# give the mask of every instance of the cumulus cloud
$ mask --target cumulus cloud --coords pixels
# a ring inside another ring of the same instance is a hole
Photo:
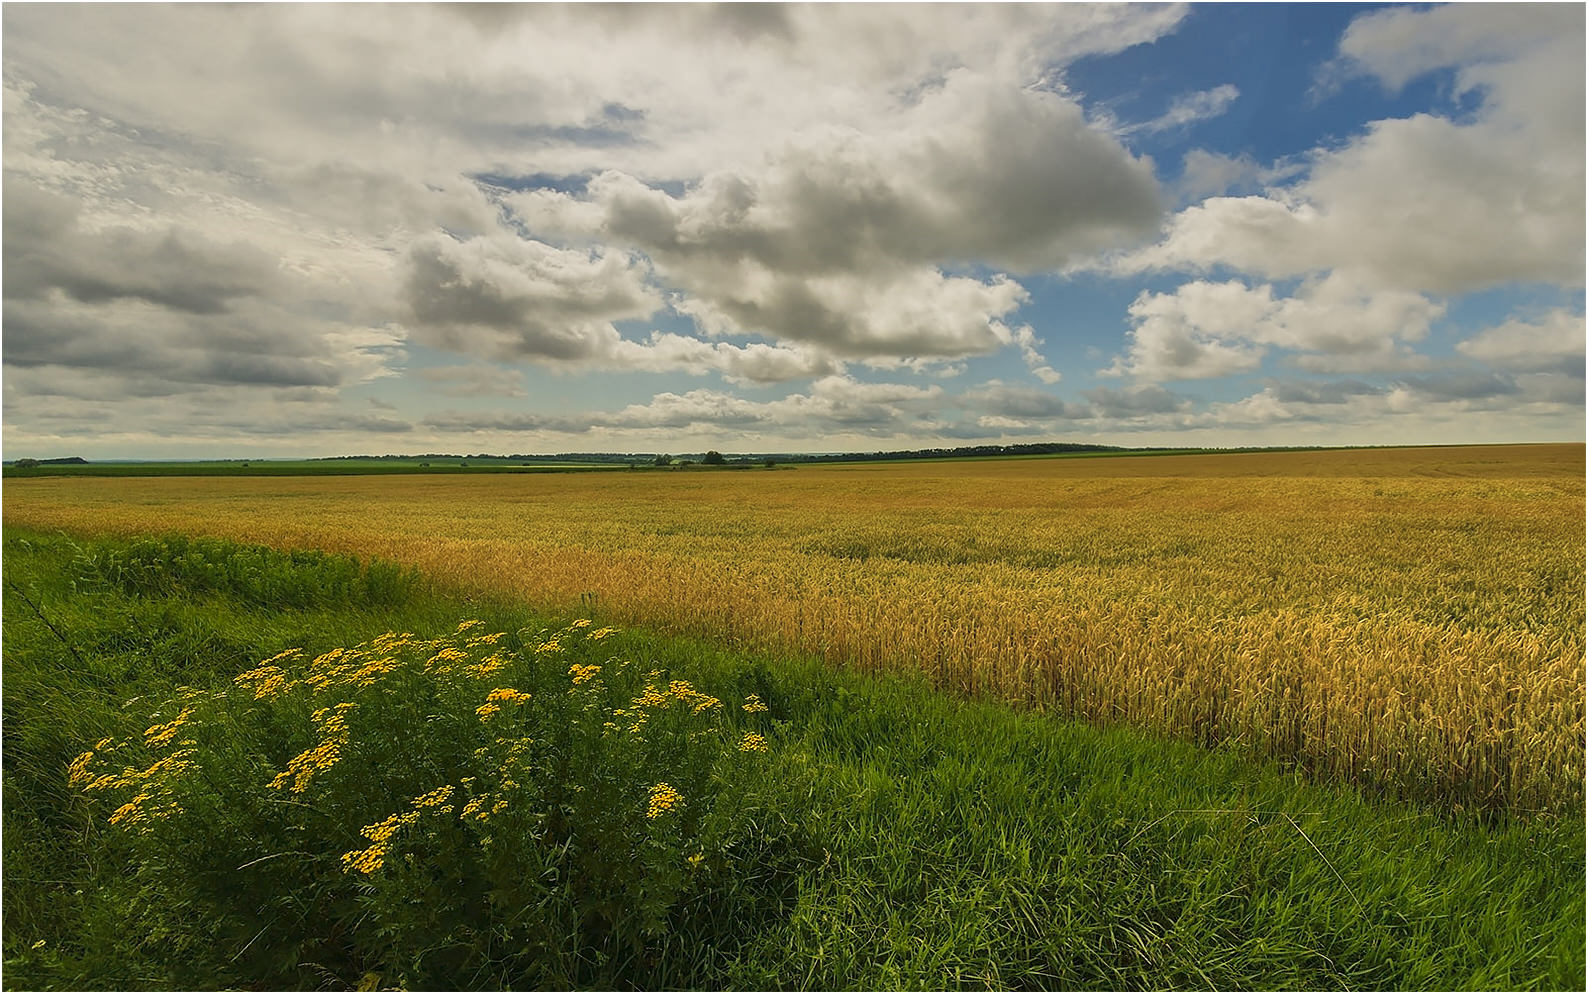
[[[1083,419],[1091,416],[1092,412],[1088,405],[1066,401],[1054,393],[1036,388],[1011,385],[993,381],[961,394],[961,401],[969,407],[985,413],[980,422],[991,426],[997,421],[998,426],[1027,425],[1034,421]]]
[[[1121,390],[1103,387],[1087,391],[1085,395],[1091,403],[1095,416],[1106,418],[1135,418],[1145,415],[1169,414],[1186,410],[1192,405],[1189,399],[1154,384],[1147,384]]]
[[[1457,349],[1466,356],[1502,368],[1520,371],[1569,371],[1581,376],[1584,368],[1585,348],[1585,328],[1583,316],[1556,308],[1536,322],[1512,320],[1484,331],[1456,345]]]
[[[373,19],[359,7],[305,6],[107,8],[88,21],[43,7],[6,9],[5,164],[7,384],[21,389],[58,365],[103,386],[97,370],[125,372],[125,394],[150,389],[139,369],[159,367],[188,396],[209,384],[333,390],[380,375],[413,375],[434,391],[517,389],[471,364],[438,380],[394,366],[408,342],[484,362],[523,362],[564,371],[677,371],[754,385],[831,377],[856,360],[878,367],[941,369],[962,357],[1016,349],[1039,378],[1058,380],[1030,330],[1010,319],[1029,296],[1012,275],[1150,236],[1160,212],[1153,168],[1092,127],[1071,98],[1031,86],[1076,58],[1118,51],[1174,29],[1183,7],[936,5],[907,11],[873,6],[503,7],[395,6]],[[703,334],[619,332],[667,307],[695,319]],[[557,198],[555,220],[531,209],[534,185],[581,192]],[[191,418],[213,416],[190,398]]]
[[[1235,187],[1253,184],[1264,175],[1264,169],[1248,154],[1229,156],[1195,147],[1186,153],[1182,162],[1182,174],[1175,187],[1180,196],[1194,202],[1213,195],[1223,195]]]
[[[1391,290],[1363,291],[1352,279],[1334,272],[1323,279],[1305,282],[1290,296],[1276,297],[1271,285],[1249,286],[1238,279],[1221,282],[1191,281],[1168,293],[1143,292],[1128,308],[1133,323],[1125,351],[1105,373],[1151,381],[1212,378],[1257,370],[1270,345],[1299,353],[1292,361],[1312,369],[1342,371],[1355,365],[1394,367],[1399,343],[1423,339],[1445,306],[1413,292]]]
[[[729,429],[765,438],[960,437],[1068,426],[1184,426],[1199,416],[1161,383],[1253,371],[1274,355],[1291,370],[1397,378],[1392,392],[1309,403],[1276,385],[1239,408],[1248,419],[1338,409],[1342,417],[1482,405],[1551,412],[1581,401],[1581,317],[1532,313],[1459,342],[1459,369],[1412,351],[1442,314],[1430,296],[1517,279],[1581,285],[1583,94],[1558,82],[1582,74],[1581,9],[1391,9],[1354,20],[1333,69],[1395,88],[1427,72],[1447,73],[1466,111],[1379,122],[1292,165],[1200,150],[1186,154],[1176,196],[1220,195],[1170,216],[1152,161],[1133,153],[1063,85],[1069,63],[1161,38],[1188,13],[1181,5],[879,5],[399,5],[371,12],[352,5],[106,6],[87,19],[48,4],[5,7],[4,287],[6,440],[239,439],[287,447],[295,431],[360,450],[365,432],[422,443],[461,431],[613,439]],[[1112,273],[1169,269],[1204,278],[1135,299],[1129,337],[1110,371],[1131,378],[1121,388],[1059,394],[1060,363],[1022,313],[1046,275],[1115,251]],[[597,414],[438,414],[428,425],[399,414],[436,395],[524,399],[544,369],[598,377],[604,370],[712,376],[732,386],[794,384],[786,396],[751,401],[716,383]],[[1042,385],[947,397],[938,386],[870,384],[855,375],[956,376],[988,355],[1021,362]],[[1229,85],[1183,94],[1133,133],[1161,133],[1226,111],[1240,95]],[[374,382],[397,405],[377,411],[347,388]]]
[[[40,300],[56,290],[75,301],[92,304],[121,299],[136,299],[188,314],[216,314],[227,310],[233,299],[263,296],[278,286],[276,261],[255,247],[242,243],[221,244],[175,225],[137,227],[120,225],[89,229],[82,222],[78,203],[8,176],[4,189],[4,294],[7,299]]]
[[[973,262],[1022,272],[1043,269],[1151,234],[1160,212],[1159,193],[1149,165],[1088,124],[1079,106],[1066,97],[956,70],[884,130],[868,132],[825,126],[799,133],[759,164],[711,173],[678,195],[612,170],[593,178],[582,197],[539,190],[508,199],[524,226],[569,238],[614,242],[644,253],[662,278],[686,292],[676,305],[710,335],[752,334],[814,345],[850,358],[977,355],[1018,342],[1002,319],[1028,298],[1023,286],[1005,274],[984,278],[949,274],[945,269]]]
[[[1256,292],[1235,280],[1221,285],[1197,281],[1183,286],[1170,295],[1143,291],[1127,310],[1134,324],[1129,334],[1127,351],[1103,372],[1107,375],[1128,375],[1148,381],[1212,378],[1255,370],[1262,360],[1263,350],[1250,343],[1251,330],[1273,306],[1267,286]]]
[[[751,436],[786,432],[847,433],[887,436],[927,421],[931,407],[942,394],[942,387],[889,383],[868,383],[841,376],[828,376],[814,381],[808,393],[793,393],[777,400],[759,401],[712,389],[659,393],[645,404],[632,404],[616,411],[572,415],[446,413],[426,419],[425,427],[447,432],[538,432],[583,433],[600,430],[633,432],[684,431],[730,431]]]
[[[655,332],[644,342],[625,340],[617,342],[602,362],[610,368],[659,372],[673,370],[694,372],[717,371],[729,382],[744,384],[766,384],[828,376],[840,372],[843,364],[821,351],[801,346],[777,346],[754,342],[741,346],[725,342],[707,342],[693,337],[669,333]]]
[[[1427,11],[1401,7],[1356,19],[1343,40],[1337,69],[1371,73],[1392,88],[1433,70],[1453,69],[1458,93],[1473,93],[1479,105],[1470,118],[1427,114],[1375,122],[1342,147],[1314,149],[1304,177],[1259,196],[1210,198],[1173,216],[1160,243],[1114,260],[1114,272],[1129,273],[1155,269],[1206,271],[1223,265],[1270,280],[1340,271],[1361,285],[1415,292],[1458,293],[1520,280],[1580,286],[1584,269],[1583,88],[1559,83],[1582,75],[1584,32],[1580,7],[1453,6]]]
[[[627,255],[556,248],[546,243],[509,235],[481,236],[463,242],[439,233],[412,241],[402,286],[416,336],[427,344],[485,358],[504,359],[540,358],[554,360],[587,359],[610,352],[620,337],[613,321],[647,317],[661,306],[660,294],[645,283],[643,270]]]

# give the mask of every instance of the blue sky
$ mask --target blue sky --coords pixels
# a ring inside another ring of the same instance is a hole
[[[1581,440],[1584,435],[1584,17],[1581,5],[882,5],[374,7],[368,5],[106,7],[90,22],[55,4],[4,8],[4,446],[6,456],[253,457],[412,452],[825,451],[1048,440],[1217,446]]]

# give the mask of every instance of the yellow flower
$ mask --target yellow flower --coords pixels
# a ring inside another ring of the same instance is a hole
[[[738,749],[744,752],[768,752],[769,748],[765,737],[756,733],[745,733]]]
[[[444,647],[427,661],[426,668],[433,671],[450,672],[450,668],[448,664],[469,659],[468,653],[453,647]]]
[[[278,667],[271,665],[262,665],[254,669],[238,675],[234,680],[235,685],[242,686],[253,683],[254,699],[259,700],[276,696],[290,687],[284,672]]]
[[[600,641],[613,634],[618,630],[610,627],[604,627],[590,632],[586,637],[588,641]]]
[[[147,794],[139,794],[131,801],[118,808],[109,818],[109,823],[113,825],[126,821],[135,821],[141,812],[139,805],[149,799]]]
[[[577,685],[582,684],[594,678],[603,668],[599,665],[586,665],[574,664],[569,671],[573,678],[573,683]]]
[[[751,713],[764,712],[769,710],[766,705],[762,702],[758,695],[752,694],[746,698],[746,702],[742,707],[743,711]]]
[[[93,780],[93,774],[89,771],[88,766],[95,754],[92,750],[81,754],[70,763],[68,769],[68,783],[73,786],[80,786]]]
[[[191,708],[184,708],[177,718],[166,724],[152,726],[144,731],[145,744],[150,747],[162,747],[169,744],[175,737],[180,728],[195,711]]]
[[[450,785],[445,785],[434,790],[415,798],[412,805],[416,810],[428,807],[439,807],[445,804],[450,797],[454,788]]]
[[[511,688],[496,688],[488,694],[486,703],[476,709],[476,714],[482,722],[487,721],[500,711],[503,703],[516,705],[524,703],[531,699],[531,695]]]
[[[348,650],[339,647],[334,648],[323,654],[315,658],[311,663],[311,667],[319,667],[333,664],[347,654]]]
[[[478,663],[465,667],[465,674],[475,678],[482,678],[491,676],[507,666],[509,659],[498,652],[486,657]]]
[[[670,704],[672,699],[668,696],[660,692],[654,686],[648,686],[643,694],[632,702],[632,706],[636,708],[657,707],[666,707]]]
[[[676,679],[669,684],[669,691],[673,697],[685,703],[689,703],[693,705],[692,713],[697,714],[707,709],[720,706],[720,700],[697,691],[686,681]]]
[[[385,856],[389,851],[389,847],[381,845],[375,845],[367,849],[354,851],[343,854],[341,860],[344,873],[359,872],[366,874],[372,874],[383,866]]]
[[[396,658],[379,658],[366,663],[353,672],[347,677],[348,681],[364,687],[373,686],[379,676],[395,671],[400,665]]]
[[[651,788],[648,803],[646,814],[647,819],[653,820],[683,804],[682,795],[668,783],[660,783]]]
[[[322,708],[313,713],[312,718],[321,725],[322,741],[289,761],[288,768],[273,779],[269,786],[275,790],[290,786],[293,793],[304,793],[316,775],[334,767],[341,758],[341,749],[351,738],[345,720],[345,713],[355,706],[351,703],[342,703],[330,708]]]
[[[588,619],[579,619],[572,622],[568,627],[575,630],[588,627],[593,623]]]

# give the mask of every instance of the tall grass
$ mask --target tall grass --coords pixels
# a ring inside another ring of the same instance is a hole
[[[1462,808],[1572,811],[1584,802],[1584,613],[1583,446],[1517,446],[803,468],[784,473],[506,478],[17,481],[7,490],[6,521],[105,533],[177,528],[288,547],[310,546],[410,563],[455,589],[513,597],[553,610],[591,604],[602,618],[822,657],[870,671],[920,672],[952,692],[1023,702],[1102,724],[1130,724],[1202,744],[1230,743],[1299,764],[1317,775]]]
[[[125,552],[124,543],[73,543],[8,529],[5,552],[5,986],[13,988],[432,987],[947,988],[1580,989],[1583,982],[1583,827],[1580,815],[1487,823],[1317,786],[1229,750],[1206,750],[1119,728],[1106,731],[934,693],[919,680],[845,672],[808,657],[758,655],[706,642],[574,625],[503,603],[452,598],[420,585],[395,602],[324,611],[250,599],[247,586],[198,595],[156,582],[131,588],[84,582],[83,564]],[[250,557],[309,582],[317,561],[214,543],[205,554],[217,563]],[[340,560],[323,569],[328,582],[349,568]],[[504,768],[535,773],[506,786]]]

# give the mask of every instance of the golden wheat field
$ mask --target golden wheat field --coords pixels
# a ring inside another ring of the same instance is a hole
[[[1102,723],[1125,722],[1208,744],[1233,743],[1297,762],[1312,772],[1443,804],[1525,811],[1581,807],[1584,775],[1584,447],[1578,444],[1125,457],[812,465],[769,471],[656,471],[539,475],[252,478],[61,478],[6,481],[5,523],[92,533],[178,532],[375,555],[415,565],[449,584],[563,609],[772,649],[809,651],[850,666],[920,670],[949,691],[1011,699]]]

